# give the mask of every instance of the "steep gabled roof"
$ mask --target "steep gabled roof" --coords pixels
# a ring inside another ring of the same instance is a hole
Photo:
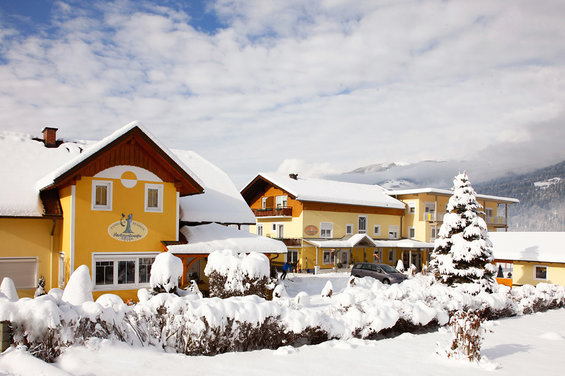
[[[405,204],[398,200],[389,196],[383,188],[377,185],[360,184],[320,179],[302,178],[294,179],[285,175],[261,173],[242,190],[242,195],[249,205],[267,186],[272,185],[286,192],[293,198],[300,201],[311,202],[318,202],[375,207],[379,207],[401,209],[405,209]]]
[[[117,164],[136,164],[139,159],[139,152],[151,154],[151,160],[147,162],[155,167],[155,172],[158,176],[166,171],[173,176],[182,196],[204,192],[202,184],[188,168],[170,151],[165,147],[138,122],[132,122],[91,146],[79,155],[48,174],[38,181],[36,187],[41,191],[58,187],[69,183],[75,178],[80,176],[85,170],[90,170],[88,175],[93,175],[102,170]],[[103,159],[103,156],[124,145],[127,141],[134,146],[125,152],[120,150],[117,157]],[[123,163],[122,158],[129,161],[129,163]],[[139,167],[148,167],[143,165]]]

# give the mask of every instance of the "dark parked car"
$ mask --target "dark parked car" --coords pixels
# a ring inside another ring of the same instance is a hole
[[[368,276],[380,280],[383,284],[400,283],[407,279],[407,276],[401,273],[391,266],[390,265],[361,262],[354,265],[351,271],[352,276],[360,277],[364,277]]]

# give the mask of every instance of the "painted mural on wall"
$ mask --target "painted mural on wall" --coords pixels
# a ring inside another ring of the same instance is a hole
[[[120,241],[129,242],[140,240],[144,238],[148,233],[148,229],[143,223],[133,220],[133,212],[126,216],[123,212],[120,220],[111,224],[108,228],[108,234],[113,238]]]

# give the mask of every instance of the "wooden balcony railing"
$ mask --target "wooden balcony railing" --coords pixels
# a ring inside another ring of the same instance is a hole
[[[505,226],[507,225],[507,221],[505,217],[501,216],[487,216],[486,218],[485,216],[485,221],[488,225],[499,226]]]
[[[277,208],[257,209],[253,209],[253,211],[256,217],[277,216],[292,216],[292,207],[286,207],[284,208]]]

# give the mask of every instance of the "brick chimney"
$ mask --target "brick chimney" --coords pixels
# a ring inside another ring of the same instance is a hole
[[[50,148],[54,148],[57,147],[56,133],[58,129],[59,128],[48,127],[44,127],[42,131],[43,135],[43,141],[46,147]]]
[[[297,180],[298,178],[298,173],[289,173],[289,177],[292,179]]]

